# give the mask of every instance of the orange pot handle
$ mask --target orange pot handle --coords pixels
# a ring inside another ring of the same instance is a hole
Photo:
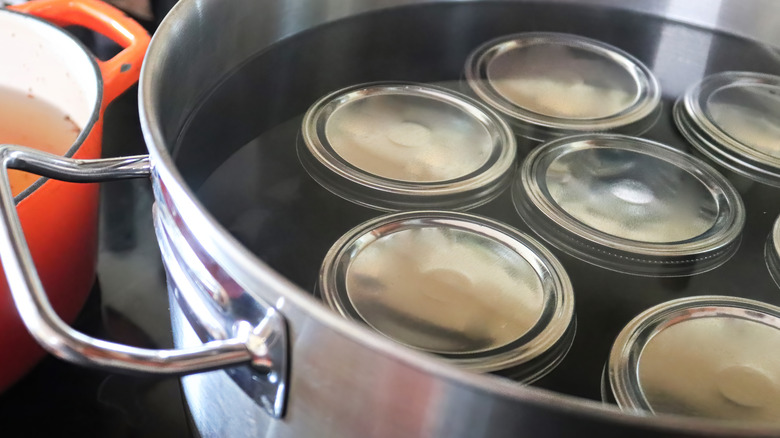
[[[102,107],[104,107],[138,81],[142,61],[149,43],[150,37],[143,27],[119,10],[105,3],[95,0],[35,0],[29,2],[9,7],[10,9],[39,17],[60,26],[78,25],[102,34],[123,47],[122,51],[112,58],[106,61],[97,60],[103,78],[104,86]]]

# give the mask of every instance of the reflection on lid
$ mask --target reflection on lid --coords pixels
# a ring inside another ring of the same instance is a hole
[[[487,67],[487,77],[499,93],[514,104],[544,115],[566,119],[591,119],[607,117],[618,113],[629,107],[637,98],[638,89],[634,79],[626,69],[610,60],[590,51],[577,47],[544,45],[523,47],[498,54]]]
[[[780,348],[780,308],[758,301],[726,296],[695,296],[662,303],[644,312],[632,320],[621,332],[614,343],[607,367],[610,386],[616,402],[624,410],[677,414],[727,420],[780,423],[780,363],[777,359]]]
[[[379,217],[356,227],[334,244],[323,261],[318,287],[324,301],[345,317],[363,322],[385,336],[415,349],[439,355],[467,369],[483,372],[504,371],[521,381],[529,382],[537,379],[554,368],[568,351],[574,335],[572,286],[560,263],[536,241],[512,228],[481,216],[441,211],[417,211]]]
[[[737,141],[742,143],[761,153],[780,159],[780,87],[756,85],[756,86],[731,87],[719,89],[708,98],[705,110],[715,125]]]
[[[615,131],[636,135],[650,128],[660,115],[660,88],[652,72],[637,59],[617,48],[601,42],[575,35],[552,33],[521,33],[492,40],[475,49],[466,61],[465,74],[469,86],[478,96],[492,107],[509,117],[518,134],[533,140],[545,140],[570,134],[601,131]]]
[[[416,348],[439,353],[469,353],[503,346],[525,334],[539,319],[542,308],[543,289],[538,275],[522,256],[488,237],[466,231],[437,227],[427,227],[400,231],[379,238],[354,256],[346,274],[346,291],[357,311],[369,325],[397,341]]]
[[[768,237],[765,248],[765,259],[767,267],[773,279],[779,288],[780,286],[780,217],[778,217],[775,222],[773,228]]]
[[[691,87],[676,103],[674,109],[674,120],[679,130],[695,148],[710,159],[738,174],[762,183],[780,187],[780,76],[748,72],[723,72],[706,77],[699,83]]]
[[[656,413],[673,413],[714,418],[780,422],[780,363],[777,359],[780,351],[780,327],[772,327],[761,322],[729,317],[709,317],[686,320],[666,328],[651,339],[642,352],[639,363],[639,382],[648,402]]]
[[[493,149],[492,139],[487,129],[474,117],[447,103],[417,96],[398,94],[392,95],[371,95],[348,103],[337,108],[326,121],[325,131],[328,142],[336,153],[352,165],[368,173],[396,180],[419,182],[432,182],[456,179],[479,169],[487,160]]]
[[[325,188],[342,197],[358,204],[389,211],[429,208],[441,208],[463,210],[480,205],[496,197],[508,186],[514,167],[516,144],[511,129],[497,114],[475,100],[442,87],[410,83],[371,83],[352,86],[324,96],[309,108],[302,122],[302,142],[298,142],[298,153],[301,163],[310,175]]]
[[[704,162],[666,145],[639,138],[610,134],[585,134],[555,140],[536,148],[524,161],[512,189],[512,197],[520,217],[545,240],[579,259],[613,270],[640,275],[665,276],[693,275],[713,269],[728,260],[737,250],[745,220],[744,207],[738,193],[727,180]]]
[[[546,183],[551,197],[565,212],[592,228],[617,237],[643,242],[666,243],[681,241],[697,237],[711,228],[717,219],[718,207],[714,194],[692,174],[670,163],[639,151],[599,148],[577,150],[554,159],[550,164],[546,173]]]

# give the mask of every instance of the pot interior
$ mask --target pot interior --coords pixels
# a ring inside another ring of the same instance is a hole
[[[31,16],[0,9],[0,87],[8,88],[25,94],[29,97],[46,101],[64,113],[80,128],[86,128],[98,105],[100,81],[94,61],[80,43],[68,34],[52,25]],[[67,144],[62,152],[64,153],[71,144]]]
[[[318,185],[302,167],[296,154],[303,114],[320,96],[354,84],[376,81],[412,81],[441,85],[466,92],[462,74],[466,58],[472,50],[490,39],[518,32],[541,31],[577,34],[609,43],[635,56],[655,73],[663,91],[661,117],[643,136],[693,154],[693,150],[674,126],[671,107],[685,89],[711,73],[732,70],[778,73],[780,65],[776,50],[754,41],[633,12],[582,5],[489,2],[408,6],[355,16],[296,34],[258,52],[222,79],[190,113],[170,151],[185,180],[214,217],[243,244],[274,269],[307,291],[314,291],[320,266],[329,247],[351,228],[383,213],[342,199]],[[578,329],[570,352],[556,369],[534,385],[582,398],[600,400],[601,373],[616,335],[635,315],[661,302],[692,295],[721,294],[749,298],[780,306],[780,295],[765,266],[763,247],[774,220],[780,213],[780,190],[731,175],[745,203],[747,219],[740,249],[729,262],[710,272],[690,277],[662,278],[631,276],[596,267],[551,248],[570,276],[574,287]],[[506,223],[535,236],[516,212],[508,190],[494,200],[471,211]],[[520,161],[534,144],[520,142]]]

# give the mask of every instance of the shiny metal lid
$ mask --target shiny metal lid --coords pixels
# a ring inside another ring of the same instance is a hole
[[[609,269],[638,275],[671,276],[691,275],[713,269],[728,260],[737,250],[745,220],[745,209],[737,191],[725,178],[704,162],[669,146],[643,139],[611,134],[586,134],[559,139],[538,147],[524,160],[512,189],[515,206],[522,219],[546,241],[580,259]]]
[[[778,217],[768,238],[765,250],[765,259],[770,273],[776,284],[780,287],[780,217]]]
[[[482,372],[501,370],[524,365],[553,350],[559,354],[548,358],[545,365],[534,364],[535,373],[523,377],[526,382],[538,378],[559,362],[572,342],[559,349],[560,342],[571,325],[574,309],[572,286],[563,268],[551,253],[530,237],[501,223],[471,214],[435,211],[421,211],[388,215],[371,220],[351,230],[332,246],[321,267],[318,288],[324,301],[343,316],[363,322],[385,336],[407,346],[443,357],[465,368]]]
[[[643,413],[668,413],[728,420],[780,423],[780,308],[757,301],[727,296],[699,296],[674,300],[656,306],[642,313],[629,323],[618,336],[610,355],[608,365],[608,378],[614,398],[621,409]]]
[[[358,204],[388,211],[425,208],[440,208],[461,210],[474,207],[492,199],[507,187],[513,173],[516,154],[516,144],[511,130],[501,118],[488,108],[471,98],[441,87],[408,83],[373,83],[354,86],[326,95],[310,107],[302,122],[302,142],[298,148],[299,159],[312,177],[328,190]]]
[[[763,183],[780,187],[780,76],[748,72],[723,72],[706,77],[699,83],[690,88],[677,102],[674,108],[674,119],[680,131],[692,145],[709,158],[737,173]]]
[[[485,43],[472,52],[466,62],[465,75],[471,89],[488,104],[508,117],[520,135],[536,140],[545,140],[564,135],[598,131],[613,131],[635,135],[642,133],[654,124],[660,113],[660,87],[652,72],[637,59],[622,50],[602,42],[575,35],[555,33],[522,33],[502,37]]]

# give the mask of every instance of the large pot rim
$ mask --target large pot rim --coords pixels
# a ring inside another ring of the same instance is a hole
[[[499,397],[513,399],[573,416],[585,417],[647,429],[715,436],[776,436],[779,430],[773,426],[750,424],[738,424],[664,414],[656,416],[640,416],[623,412],[614,406],[582,398],[518,384],[496,376],[471,373],[399,345],[354,322],[346,320],[328,309],[314,297],[275,271],[238,242],[208,211],[185,181],[167,148],[159,116],[159,108],[154,105],[155,87],[154,83],[158,68],[165,63],[164,53],[170,35],[182,32],[182,21],[205,0],[181,0],[171,10],[152,37],[142,68],[139,83],[139,107],[140,123],[153,168],[152,174],[156,184],[163,185],[190,229],[198,229],[198,241],[205,251],[257,299],[260,299],[252,286],[259,286],[281,296],[275,305],[282,313],[290,301],[309,315],[346,337],[379,354],[392,358],[420,371],[481,392],[491,393]],[[661,2],[645,3],[640,0],[628,0],[616,6],[608,0],[589,0],[591,4],[629,10],[659,16],[669,12]],[[710,17],[711,21],[696,19],[694,7],[689,6],[670,19],[712,29],[721,24],[722,17]],[[777,30],[760,28],[739,32],[739,16],[724,26],[728,32],[751,39],[770,38]],[[447,0],[394,0],[381,2],[372,11],[415,3],[433,3]],[[341,12],[324,22],[328,22],[354,15]],[[755,4],[770,5],[767,1],[757,0]],[[572,3],[571,0],[550,0],[561,3]]]
[[[28,20],[39,23],[35,25],[47,26],[56,31],[61,38],[65,38],[74,44],[84,54],[86,61],[90,64],[95,76],[96,97],[89,117],[87,122],[69,149],[65,152],[64,157],[71,158],[79,150],[93,130],[99,119],[102,107],[103,95],[103,79],[101,71],[94,56],[85,45],[72,34],[66,31],[52,23],[42,18],[29,14],[8,9],[0,8],[0,13],[6,13],[16,15]],[[31,197],[31,195],[47,182],[50,178],[42,177],[15,196],[14,200],[18,206],[24,200]]]

